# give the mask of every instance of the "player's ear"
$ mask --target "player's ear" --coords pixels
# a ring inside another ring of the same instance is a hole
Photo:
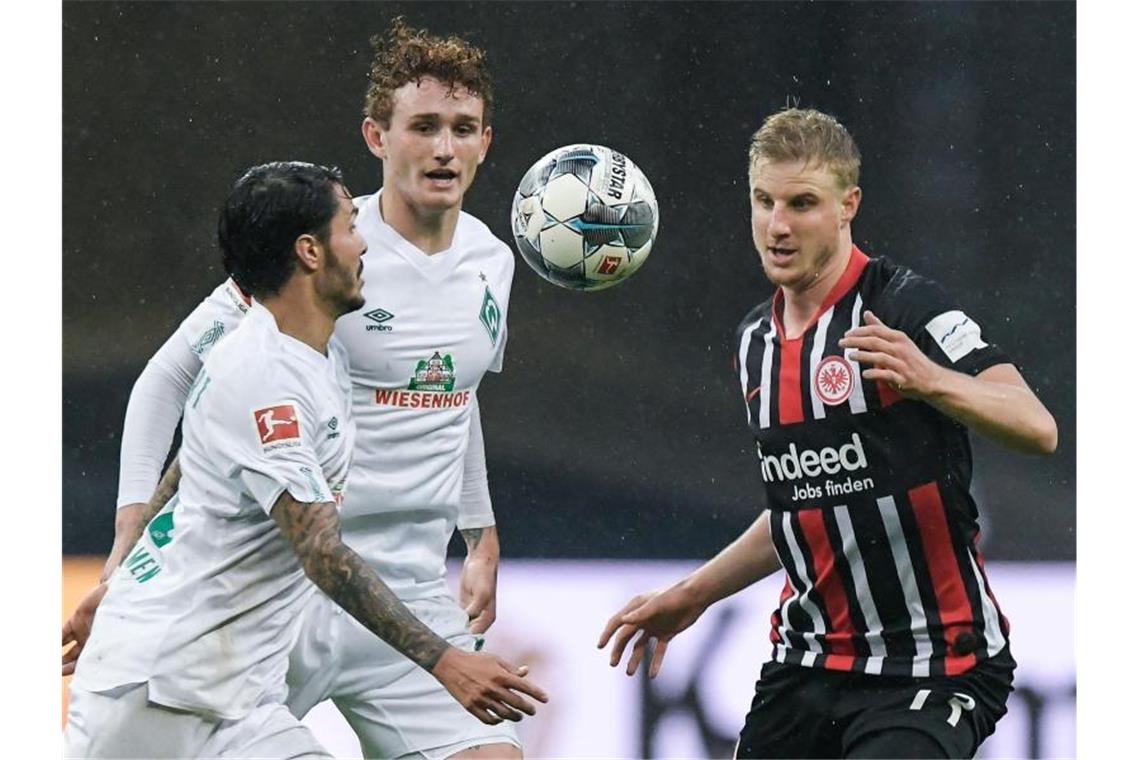
[[[489,125],[484,128],[481,138],[481,148],[478,160],[478,164],[482,164],[486,156],[492,141],[492,127]]]
[[[376,157],[382,159],[386,159],[387,155],[387,150],[386,141],[384,135],[384,130],[380,124],[370,117],[366,117],[362,124],[362,134],[369,150]]]
[[[843,193],[841,200],[840,220],[842,226],[847,226],[854,218],[858,211],[861,200],[861,188],[857,186],[852,186]]]
[[[294,243],[294,252],[301,271],[308,273],[316,271],[321,259],[320,244],[316,237],[307,233],[299,236]]]

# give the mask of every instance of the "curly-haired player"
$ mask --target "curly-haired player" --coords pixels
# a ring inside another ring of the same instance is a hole
[[[485,372],[501,370],[506,338],[506,318],[514,265],[511,250],[482,223],[461,210],[461,204],[490,145],[491,82],[483,51],[458,37],[438,37],[395,20],[386,38],[377,37],[361,129],[368,149],[382,162],[382,191],[354,199],[358,227],[370,250],[364,264],[366,308],[336,323],[336,337],[346,346],[350,360],[356,433],[352,467],[341,510],[342,537],[420,620],[452,646],[472,650],[494,619],[499,546],[490,500],[476,391]],[[535,711],[531,703],[506,687],[498,700],[468,698],[443,687],[430,661],[413,661],[384,644],[319,592],[309,600],[288,672],[289,708],[299,717],[324,699],[332,699],[359,737],[365,757],[522,757],[518,739],[509,723]],[[124,427],[116,537],[106,576],[119,565],[142,518],[189,390],[205,356],[236,327],[249,307],[241,272],[230,270],[231,277],[196,309],[149,363],[132,392]],[[75,666],[106,584],[99,584],[64,627],[64,643],[77,642],[64,656],[64,674]],[[458,526],[468,546],[457,602],[444,578],[447,540]],[[330,419],[322,433],[331,440],[341,434],[339,420]],[[546,697],[528,682],[521,691],[543,702]],[[505,687],[518,681],[506,667],[501,675]],[[170,506],[159,517],[170,521]]]

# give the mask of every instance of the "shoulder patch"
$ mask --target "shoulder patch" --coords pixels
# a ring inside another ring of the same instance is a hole
[[[974,350],[987,347],[987,343],[982,340],[980,326],[960,310],[952,310],[940,314],[929,321],[925,328],[942,350],[952,362],[956,362]]]
[[[267,450],[283,447],[300,445],[300,423],[294,404],[284,403],[252,411],[262,446]]]

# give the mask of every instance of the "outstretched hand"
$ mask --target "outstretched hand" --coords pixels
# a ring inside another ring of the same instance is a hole
[[[842,348],[855,349],[850,355],[853,360],[870,367],[861,370],[864,379],[885,382],[905,397],[924,399],[934,394],[938,378],[943,369],[923,353],[906,333],[888,327],[868,309],[864,314],[865,324],[847,331],[839,343]]]
[[[613,637],[610,659],[611,668],[618,666],[631,639],[637,634],[626,668],[626,674],[631,676],[635,674],[645,656],[646,647],[652,645],[652,652],[649,667],[649,677],[654,678],[660,669],[670,641],[678,634],[690,626],[704,612],[704,606],[698,603],[679,584],[662,591],[648,592],[635,596],[620,610],[608,620],[597,643],[597,647],[602,650]]]
[[[71,616],[64,624],[62,630],[62,646],[66,647],[70,644],[75,643],[72,647],[64,652],[62,656],[62,676],[68,676],[73,674],[79,657],[89,637],[97,608],[107,591],[107,582],[102,582],[89,591],[82,599]]]
[[[471,653],[450,646],[431,672],[463,707],[485,724],[494,725],[506,720],[517,722],[523,718],[522,714],[535,715],[535,706],[523,694],[543,703],[549,700],[543,689],[526,679],[528,672],[527,666],[517,667],[490,653]]]

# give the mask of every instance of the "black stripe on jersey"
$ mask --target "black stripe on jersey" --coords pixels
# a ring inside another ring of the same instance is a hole
[[[887,659],[904,658],[908,661],[917,655],[917,649],[909,624],[909,616],[904,591],[901,584],[882,517],[874,500],[849,505],[849,513],[870,586],[869,590],[880,619],[885,627],[890,620],[905,627],[884,628],[883,634]],[[901,675],[912,675],[909,662]]]
[[[833,630],[833,624],[829,617],[825,601],[820,593],[815,575],[814,558],[800,522],[800,512],[791,513],[791,528],[798,548],[802,554],[806,578],[798,578],[794,572],[790,573],[794,584],[798,582],[797,588],[802,592],[807,583],[811,582],[811,587],[806,596],[818,611],[822,619],[825,633]],[[828,641],[821,635],[816,638],[821,645],[822,655],[825,656],[832,653],[832,649]],[[808,618],[808,625],[811,626],[810,616],[805,613]],[[792,570],[796,569],[793,563]]]
[[[750,427],[755,430],[759,430],[761,394],[758,390],[763,381],[762,370],[765,344],[763,337],[771,327],[770,319],[765,318],[751,333],[746,354],[747,381],[746,386],[746,403],[749,414]],[[743,331],[739,341],[745,340]],[[737,351],[741,345],[738,341]]]
[[[843,538],[833,509],[827,509],[822,512],[824,528],[835,558],[836,568],[842,583],[844,594],[848,608],[848,614],[854,631],[853,642],[857,657],[854,669],[861,672],[865,667],[865,658],[871,655],[870,648],[865,636],[869,628],[859,601],[854,579],[849,562],[844,552]],[[862,666],[858,660],[863,660]]]
[[[974,623],[973,630],[980,640],[974,643],[974,653],[978,662],[989,658],[986,639],[986,626],[983,599],[986,589],[979,587],[971,565],[971,556],[976,563],[984,583],[988,585],[988,578],[981,564],[973,554],[974,538],[978,532],[976,526],[963,515],[963,508],[951,505],[953,490],[939,483],[939,494],[945,506],[958,571],[961,576]],[[1002,617],[995,601],[991,600],[997,610],[999,623],[1003,636],[1009,636],[1001,622]]]
[[[926,626],[932,649],[930,672],[931,677],[945,675],[945,659],[948,649],[941,630],[941,621],[937,597],[922,544],[921,535],[908,493],[904,491],[893,495],[898,509],[898,514],[907,545],[911,568],[922,603],[927,624]]]
[[[770,516],[773,542],[796,596],[788,607],[788,615],[784,625],[790,647],[809,652],[810,648],[802,631],[814,631],[814,624],[808,612],[802,608],[800,601],[804,596],[805,582],[797,573],[795,561],[784,535],[782,513],[773,512]],[[820,602],[816,598],[808,596],[811,601],[822,609]],[[802,551],[802,535],[797,535],[796,540]],[[822,637],[818,636],[821,647],[826,651]],[[803,552],[805,564],[809,561],[807,554]],[[792,523],[794,535],[796,531],[795,519]],[[823,619],[826,625],[826,615]]]

